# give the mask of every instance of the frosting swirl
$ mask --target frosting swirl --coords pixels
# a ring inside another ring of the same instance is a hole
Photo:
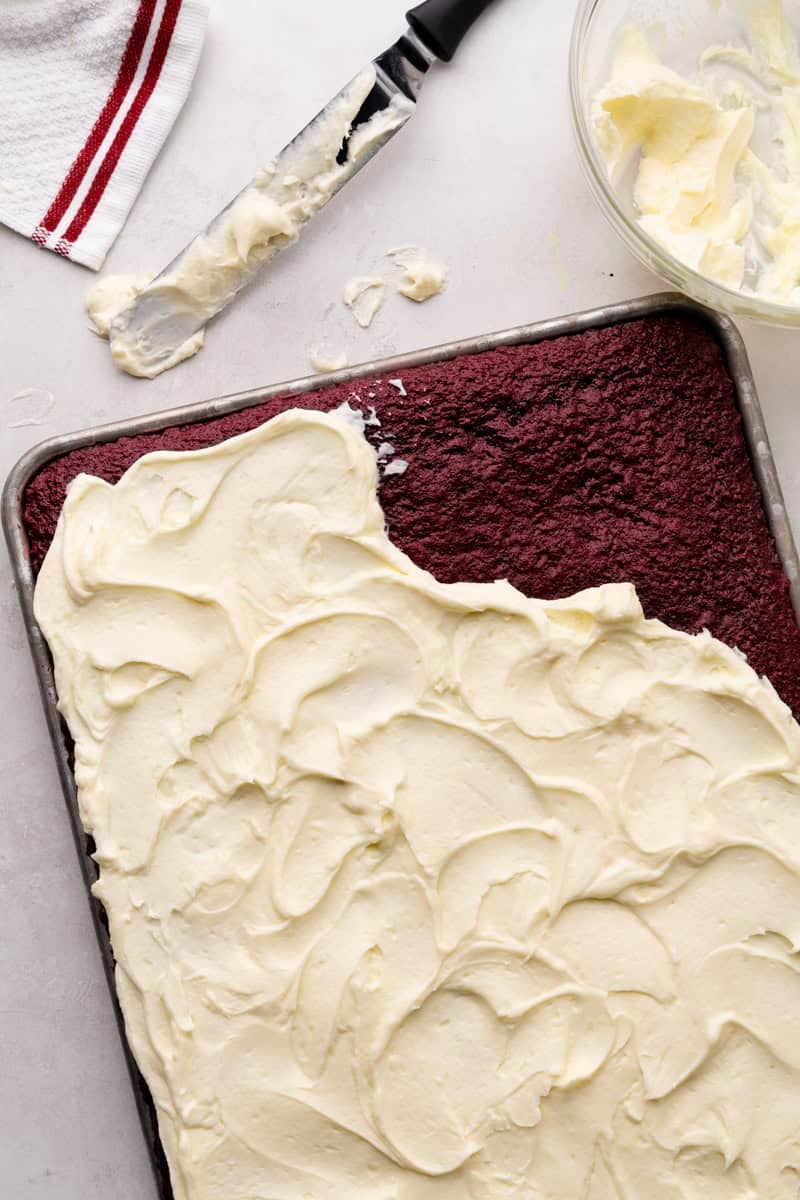
[[[129,1041],[154,1096],[177,1200],[463,1199],[598,1200],[645,1195],[653,1200],[776,1200],[796,1196],[800,1171],[800,1046],[800,732],[787,708],[738,654],[705,634],[693,638],[644,618],[632,587],[614,584],[554,603],[527,599],[505,583],[441,585],[390,544],[377,500],[375,456],[346,415],[291,411],[242,436],[203,452],[148,454],[114,486],[86,476],[74,481],[36,589],[36,614],[53,652],[60,703],[74,738],[82,820],[97,842],[98,893],[108,912]]]

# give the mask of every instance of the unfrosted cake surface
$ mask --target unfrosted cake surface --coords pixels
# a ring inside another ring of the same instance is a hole
[[[402,388],[387,377],[330,386],[301,397],[280,397],[228,416],[73,451],[45,467],[27,488],[23,514],[37,570],[51,540],[69,481],[83,471],[115,482],[132,462],[153,449],[198,449],[245,431],[292,406],[328,410],[347,402],[367,415],[373,406],[381,423],[365,430],[376,448],[387,441],[408,467],[403,474],[383,474],[380,497],[394,544],[443,582],[506,578],[526,594],[549,600],[612,581],[634,582],[647,615],[690,633],[708,627],[721,640],[744,651],[755,669],[768,677],[795,713],[800,713],[800,631],[748,459],[732,385],[716,340],[705,326],[684,316],[661,316],[528,346],[510,347],[402,371]]]

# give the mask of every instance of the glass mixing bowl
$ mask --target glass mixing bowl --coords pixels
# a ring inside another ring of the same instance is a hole
[[[631,184],[614,187],[595,141],[591,120],[592,97],[609,80],[617,37],[625,25],[636,24],[648,30],[656,49],[667,64],[691,78],[696,72],[700,53],[713,44],[742,41],[742,25],[725,1],[717,3],[711,0],[579,0],[570,49],[570,94],[573,124],[581,161],[593,194],[604,215],[637,258],[668,283],[707,306],[775,325],[800,326],[800,307],[786,306],[739,292],[708,279],[679,260],[646,233],[638,223]],[[800,0],[786,0],[786,12],[796,33],[800,30]]]

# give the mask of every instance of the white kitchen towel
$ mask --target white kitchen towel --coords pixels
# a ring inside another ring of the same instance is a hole
[[[145,178],[187,96],[201,50],[207,19],[207,0],[0,0],[0,221],[40,245],[94,269],[99,268],[126,219]]]

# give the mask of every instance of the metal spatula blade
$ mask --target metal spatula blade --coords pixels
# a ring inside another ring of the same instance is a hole
[[[116,363],[131,374],[152,377],[187,356],[186,345],[284,248],[297,240],[307,222],[389,142],[410,119],[427,72],[437,57],[449,60],[467,29],[492,0],[429,0],[407,14],[412,27],[356,76],[264,170],[260,171],[221,213],[111,322],[111,347]]]

